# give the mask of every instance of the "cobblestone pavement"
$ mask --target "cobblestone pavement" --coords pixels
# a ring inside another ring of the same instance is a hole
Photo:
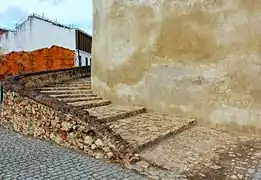
[[[139,154],[144,159],[148,160],[159,166],[172,171],[180,173],[188,170],[200,162],[204,159],[211,159],[215,156],[217,149],[225,149],[228,145],[237,143],[237,138],[232,136],[229,134],[218,131],[204,127],[196,126],[170,137],[149,148],[146,149]]]
[[[21,180],[36,180],[45,179],[43,180],[52,179],[71,179],[69,180],[78,179],[95,179],[99,180],[104,179],[144,179],[146,178],[116,165],[110,164],[82,155],[77,152],[54,145],[48,142],[23,137],[18,134],[2,128],[0,128],[0,180]]]
[[[250,140],[248,141],[239,143],[238,145],[230,148],[226,151],[222,153],[220,153],[218,158],[209,163],[201,163],[198,165],[187,174],[188,179],[195,180],[201,179],[234,180],[242,180],[240,179],[249,180],[261,180],[261,140]]]

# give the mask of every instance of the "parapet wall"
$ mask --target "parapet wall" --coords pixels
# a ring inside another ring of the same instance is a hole
[[[193,0],[188,1],[180,0],[166,0],[162,1],[138,0],[111,1],[95,0],[94,5],[93,57],[92,72],[92,85],[95,92],[111,100],[115,103],[128,103],[141,105],[153,110],[175,115],[190,116],[196,117],[199,122],[203,122],[215,127],[224,127],[228,126],[246,128],[261,129],[261,95],[261,51],[260,47],[261,31],[261,1],[251,1],[241,0],[236,1],[228,0],[211,1],[207,0]]]

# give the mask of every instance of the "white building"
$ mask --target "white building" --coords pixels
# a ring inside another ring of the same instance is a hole
[[[4,38],[2,38],[4,33],[7,33],[8,31],[12,31],[11,30],[1,27],[0,28],[0,53],[4,52],[3,51],[3,44],[2,39]]]
[[[3,51],[6,53],[13,51],[32,51],[38,49],[51,47],[53,45],[61,46],[69,49],[75,51],[75,66],[85,66],[91,64],[91,51],[92,37],[87,33],[79,29],[57,23],[57,22],[32,14],[19,24],[15,27],[17,28],[13,31],[7,31],[3,33],[0,41],[0,45],[2,45]]]

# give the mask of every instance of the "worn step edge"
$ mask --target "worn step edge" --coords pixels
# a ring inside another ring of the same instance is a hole
[[[91,84],[50,84],[48,85],[43,86],[46,87],[86,87],[90,86],[91,88]]]
[[[50,96],[52,97],[61,99],[64,98],[72,98],[76,97],[74,98],[81,97],[87,97],[85,98],[90,97],[97,97],[97,95],[95,94],[68,94],[70,95],[66,94],[55,95],[49,94],[45,94]],[[46,93],[42,93],[44,94]]]
[[[87,86],[88,87],[59,87],[55,86],[53,87],[45,87],[35,88],[36,90],[45,91],[51,90],[55,91],[59,90],[63,91],[61,90],[89,90],[92,88]]]
[[[98,120],[102,123],[107,123],[117,121],[117,120],[126,118],[138,115],[139,114],[146,113],[147,109],[146,111],[146,108],[142,108],[138,109],[132,110],[125,112],[120,112],[114,115],[101,118]],[[88,111],[88,109],[86,108],[83,110]],[[89,113],[91,114],[90,111]]]
[[[78,85],[82,85],[85,84],[83,85],[90,84],[92,83],[87,81],[85,82],[63,82],[63,84],[69,84]]]
[[[75,99],[71,98],[70,100],[66,99],[68,100],[61,98],[57,98],[60,100],[67,103],[72,103],[76,102],[89,101],[102,100],[102,98],[100,97],[86,97],[88,98],[83,98]]]
[[[73,90],[69,90],[67,91],[40,91],[40,93],[51,94],[55,95],[64,94],[90,94],[93,92],[90,90],[85,90],[87,91],[81,90],[76,90],[78,91]]]
[[[195,119],[191,119],[191,121],[186,124],[182,126],[178,129],[173,131],[169,131],[169,132],[163,135],[159,136],[153,140],[149,142],[145,143],[140,146],[137,147],[139,153],[140,152],[144,150],[144,149],[149,148],[155,145],[158,145],[161,141],[166,139],[170,137],[171,136],[172,136],[182,133],[182,132],[191,128],[195,126],[196,126],[197,123]]]
[[[75,84],[79,85],[84,84],[91,84],[91,82],[89,81],[85,81],[87,82],[65,82],[62,84]]]
[[[89,108],[95,107],[104,106],[111,104],[111,101],[109,100],[104,100],[99,102],[91,101],[87,102],[86,104],[78,105],[74,105],[74,103],[67,103],[75,107],[83,109],[84,107],[84,109]]]

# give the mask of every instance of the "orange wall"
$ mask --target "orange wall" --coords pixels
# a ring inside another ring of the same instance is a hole
[[[49,70],[59,69],[66,68],[70,68],[74,66],[74,52],[71,50],[56,46],[52,46],[51,48],[46,48],[33,51],[29,52],[12,52],[5,55],[1,58],[0,59],[0,76],[3,75],[14,75],[31,72],[35,72]]]

